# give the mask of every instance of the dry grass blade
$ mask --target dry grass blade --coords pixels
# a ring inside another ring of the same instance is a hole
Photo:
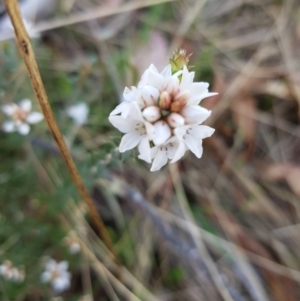
[[[225,301],[234,301],[233,296],[231,295],[229,290],[224,283],[221,276],[204,243],[202,237],[198,237],[201,239],[196,239],[192,232],[189,228],[188,231],[191,235],[196,245],[197,245],[198,251],[204,259],[205,265],[221,295]],[[170,164],[170,172],[175,189],[179,203],[185,218],[187,220],[192,224],[195,224],[190,208],[188,204],[180,176],[177,164]]]
[[[185,230],[188,225],[195,235],[200,236],[204,238],[206,242],[213,245],[218,248],[223,248],[230,253],[234,250],[242,254],[246,254],[249,259],[256,264],[275,273],[288,277],[300,283],[300,272],[296,270],[285,267],[275,262],[261,256],[245,250],[238,246],[201,228],[188,221],[186,221],[164,210],[156,209],[159,215],[169,222],[173,222],[180,227]]]
[[[112,261],[110,256],[108,256],[108,251],[105,247],[102,242],[87,222],[83,213],[79,206],[72,201],[70,203],[66,212],[66,217],[62,215],[62,220],[69,228],[73,229],[76,227],[78,230],[78,237],[82,246],[94,254],[93,257],[102,262],[105,267],[115,275],[122,275],[122,278],[117,280],[123,282],[119,285],[125,285],[125,287],[130,287],[134,292],[140,296],[146,301],[160,301],[141,283],[140,279],[135,278],[133,274],[123,266],[121,267]],[[107,279],[113,284],[108,276],[107,275]]]
[[[55,20],[39,24],[35,29],[39,32],[53,29],[70,25],[79,23],[109,16],[113,15],[143,8],[163,3],[177,1],[175,0],[153,0],[151,1],[137,1],[125,4],[117,9],[114,7],[103,7],[101,6],[90,11],[63,18],[64,19]]]
[[[189,29],[191,25],[199,14],[199,13],[204,6],[206,2],[206,0],[202,1],[196,1],[195,6],[191,6],[189,10],[186,12],[184,20],[182,22],[177,30],[177,35],[173,41],[170,47],[170,54],[182,44],[183,38],[185,36]]]
[[[53,137],[56,142],[73,181],[77,188],[79,193],[88,206],[91,216],[98,229],[100,234],[110,251],[114,254],[113,245],[105,226],[97,211],[92,199],[87,190],[80,175],[72,158],[64,141],[61,133],[56,122],[51,108],[48,99],[40,74],[32,47],[26,30],[21,16],[17,1],[15,0],[5,0],[5,4],[16,34],[17,44],[26,66],[33,88],[50,131]]]
[[[156,213],[155,208],[146,201],[140,192],[128,186],[121,180],[114,178],[113,183],[111,183],[111,189],[117,194],[125,198],[136,209],[140,209],[145,215],[151,219],[153,223],[159,230],[159,232],[169,245],[172,246],[172,250],[179,254],[181,258],[184,258],[189,261],[192,266],[197,277],[199,276],[199,280],[204,284],[209,293],[214,294],[210,297],[216,300],[217,296],[216,291],[211,290],[213,287],[211,280],[212,279],[219,292],[219,296],[222,296],[223,300],[239,301],[244,299],[235,289],[235,288],[224,282],[222,277],[209,254],[202,240],[195,236],[193,230],[188,232],[194,236],[194,240],[195,244],[191,245],[186,241],[180,238],[173,230],[168,223],[167,223]]]

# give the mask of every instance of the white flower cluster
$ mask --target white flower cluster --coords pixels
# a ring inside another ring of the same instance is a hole
[[[63,261],[59,262],[59,263],[52,259],[51,259],[46,262],[45,266],[45,270],[41,275],[41,281],[46,283],[50,282],[54,291],[58,292],[58,293],[63,291],[69,288],[70,286],[71,278],[71,274],[67,271],[68,269],[68,263],[67,261]]]
[[[0,264],[0,274],[4,279],[9,280],[13,282],[23,282],[25,278],[25,273],[23,269],[15,268],[17,267],[13,266],[12,262],[8,260],[5,260],[1,266]]]
[[[172,72],[172,66],[168,65],[160,74],[153,64],[144,73],[137,87],[125,88],[123,96],[125,100],[112,111],[110,115],[109,120],[118,130],[125,134],[122,139],[119,148],[119,152],[124,152],[138,146],[139,158],[149,163],[152,163],[151,171],[157,171],[168,162],[169,158],[173,164],[185,155],[186,150],[191,150],[199,159],[202,155],[202,139],[210,136],[214,133],[214,129],[201,124],[210,116],[211,111],[199,106],[202,99],[217,94],[208,92],[209,84],[204,82],[193,82],[194,76],[194,72],[190,72],[186,66],[176,72]]]
[[[35,124],[43,120],[43,115],[39,112],[31,112],[32,106],[31,100],[27,99],[23,99],[18,105],[14,103],[8,104],[2,106],[2,112],[12,119],[3,123],[2,128],[3,132],[13,132],[18,131],[22,135],[27,135],[30,131],[30,124]]]

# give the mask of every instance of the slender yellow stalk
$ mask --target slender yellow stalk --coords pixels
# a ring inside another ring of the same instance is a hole
[[[25,29],[18,5],[17,0],[4,0],[7,11],[11,19],[16,35],[17,44],[26,66],[33,88],[50,131],[61,153],[61,155],[67,167],[73,181],[77,188],[80,195],[87,205],[91,216],[98,229],[99,233],[107,247],[117,259],[113,249],[113,245],[103,222],[97,211],[92,199],[87,190],[73,160],[63,139],[62,135],[56,122],[51,108],[46,93],[40,74],[32,47],[26,29]]]

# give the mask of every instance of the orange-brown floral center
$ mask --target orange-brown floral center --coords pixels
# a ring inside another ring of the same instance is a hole
[[[25,121],[26,118],[28,114],[28,112],[19,108],[17,108],[13,114],[12,117],[13,120],[18,121]]]
[[[179,92],[175,94],[176,93],[170,93],[166,91],[163,91],[160,96],[158,104],[160,108],[164,111],[173,112],[177,113],[181,111],[186,104],[190,96],[190,92],[186,90],[186,91]]]
[[[53,270],[51,273],[51,279],[52,281],[59,277],[60,275],[59,271],[57,270]]]

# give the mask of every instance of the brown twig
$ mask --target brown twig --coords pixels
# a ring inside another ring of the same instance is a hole
[[[117,258],[113,249],[113,245],[105,226],[104,223],[99,215],[91,197],[88,192],[63,139],[62,135],[56,122],[51,108],[46,93],[40,74],[32,47],[26,29],[25,29],[18,5],[17,0],[4,0],[6,7],[14,28],[18,47],[25,63],[33,88],[46,121],[49,129],[53,137],[56,142],[73,181],[80,195],[87,205],[93,221],[97,227],[100,235],[107,247],[115,257],[116,260]]]

